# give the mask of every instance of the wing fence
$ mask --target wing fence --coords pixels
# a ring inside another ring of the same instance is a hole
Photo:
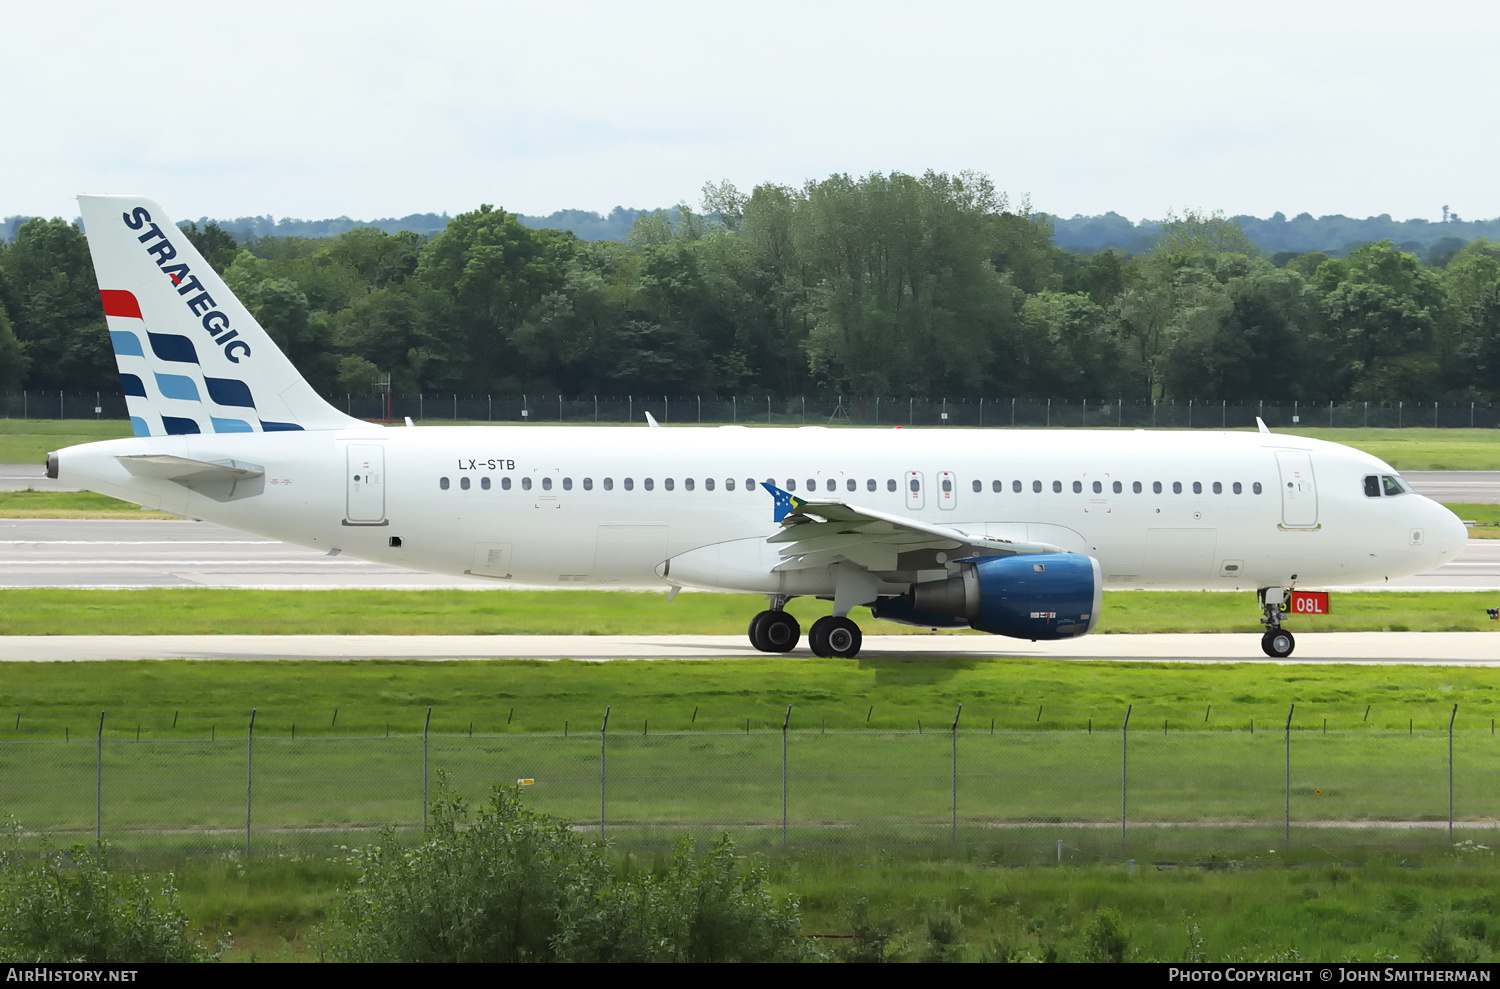
[[[255,727],[254,721],[132,734],[100,719],[96,732],[65,731],[65,738],[0,738],[0,816],[13,817],[27,835],[51,834],[55,840],[105,838],[121,850],[191,852],[314,852],[367,842],[385,825],[411,837],[420,834],[441,773],[470,800],[482,798],[492,784],[520,785],[532,806],[624,846],[669,846],[685,833],[707,838],[728,830],[742,847],[984,845],[1005,862],[1061,857],[1204,860],[1254,849],[1430,845],[1500,839],[1500,737],[1479,728],[1348,730],[1295,726],[1284,724],[1193,730],[1123,720],[1111,728],[1007,730],[948,724],[911,730],[764,725],[652,732],[648,722],[559,732],[447,730],[366,731],[368,725],[321,734]]]

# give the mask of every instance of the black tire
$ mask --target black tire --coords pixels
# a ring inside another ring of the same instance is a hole
[[[1295,647],[1295,639],[1291,632],[1281,629],[1271,629],[1264,634],[1262,640],[1262,648],[1266,655],[1273,658],[1285,658],[1291,655]]]
[[[825,616],[815,620],[808,633],[808,644],[812,652],[819,657],[828,657],[832,655],[829,649],[829,639],[830,623],[835,620],[831,616]]]
[[[751,620],[748,630],[748,635],[751,645],[759,651],[766,652],[773,651],[764,636],[763,629],[765,619],[774,613],[768,610],[759,613]]]
[[[824,635],[825,652],[819,655],[842,658],[852,658],[858,654],[862,645],[862,634],[857,624],[847,617],[830,617]]]
[[[761,620],[759,631],[765,643],[764,651],[785,653],[795,648],[800,640],[801,634],[800,625],[794,617],[783,611],[771,611],[765,613]]]

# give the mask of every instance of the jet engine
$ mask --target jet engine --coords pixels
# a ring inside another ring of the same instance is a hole
[[[1102,605],[1102,577],[1098,560],[1085,555],[1068,553],[991,557],[960,561],[961,571],[945,579],[914,584],[905,598],[913,612],[954,617],[966,621],[971,627],[989,633],[1034,640],[1067,638],[1087,634],[1095,629]]]

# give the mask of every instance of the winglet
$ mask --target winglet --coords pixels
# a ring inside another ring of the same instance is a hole
[[[772,495],[774,504],[774,521],[781,522],[787,515],[799,512],[807,503],[788,492],[768,482],[761,482],[761,486]]]
[[[644,413],[649,428],[660,428],[660,425],[651,413],[648,411]]]
[[[1257,416],[1256,421],[1259,432],[1263,434],[1270,434],[1270,431],[1261,418]]]

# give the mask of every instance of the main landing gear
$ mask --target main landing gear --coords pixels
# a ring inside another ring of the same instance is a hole
[[[756,615],[751,621],[748,631],[750,642],[758,651],[787,653],[796,647],[801,635],[801,628],[796,619],[783,610],[787,599],[783,597],[772,598],[772,608]],[[818,619],[809,630],[809,645],[816,656],[851,658],[859,653],[862,643],[862,634],[857,624],[847,617],[830,615]]]
[[[1263,616],[1260,622],[1268,628],[1263,635],[1261,643],[1263,650],[1267,656],[1280,659],[1291,655],[1295,647],[1295,640],[1293,634],[1281,627],[1281,607],[1285,593],[1283,588],[1260,588],[1258,595]]]

